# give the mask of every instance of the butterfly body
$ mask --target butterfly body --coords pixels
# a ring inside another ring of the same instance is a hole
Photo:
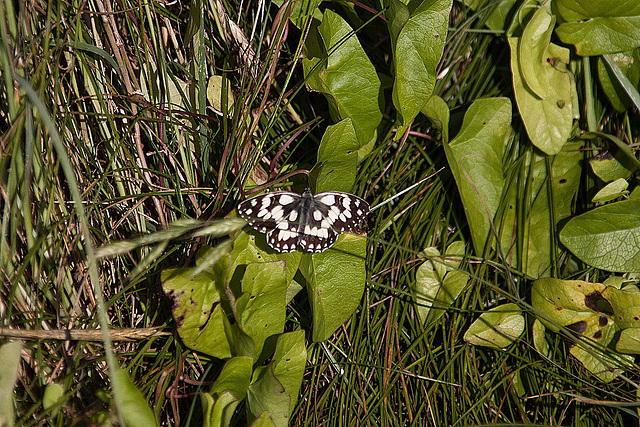
[[[244,201],[238,205],[238,213],[256,230],[266,234],[267,243],[274,249],[280,252],[293,252],[299,246],[307,252],[321,252],[332,246],[340,234],[354,228],[369,213],[369,205],[363,199],[348,193],[331,191],[314,194],[307,188],[302,195],[290,192],[273,192],[258,196]]]

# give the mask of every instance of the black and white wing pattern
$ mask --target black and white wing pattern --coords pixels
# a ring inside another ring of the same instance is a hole
[[[267,243],[274,249],[280,252],[291,252],[296,250],[297,246],[308,252],[321,252],[332,246],[340,234],[352,229],[365,218],[369,211],[369,204],[362,199],[349,193],[328,191],[314,195],[307,188],[302,195],[290,192],[275,192],[262,195],[246,200],[238,205],[238,212],[255,230],[266,234]]]

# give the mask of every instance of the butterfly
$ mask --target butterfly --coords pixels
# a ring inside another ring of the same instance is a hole
[[[293,252],[299,246],[306,252],[321,252],[332,246],[340,234],[352,229],[365,218],[369,211],[369,206],[366,201],[352,194],[334,191],[323,192],[313,195],[308,187],[302,195],[290,192],[273,192],[251,198],[240,203],[237,208],[240,216],[248,222],[251,227],[262,233],[266,233],[266,239],[269,246],[279,252]]]

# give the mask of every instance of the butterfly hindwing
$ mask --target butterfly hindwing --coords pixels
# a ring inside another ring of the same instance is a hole
[[[352,229],[365,218],[369,211],[369,206],[367,202],[358,197],[348,193],[330,191],[315,194],[313,206],[315,209],[311,212],[309,222],[319,223],[319,227],[332,229],[339,234]]]
[[[308,189],[301,195],[289,192],[274,192],[252,198],[241,203],[238,207],[239,214],[256,230],[266,234],[267,243],[274,249],[280,252],[288,252],[295,251],[298,245],[308,252],[322,252],[333,245],[340,233],[350,230],[363,220],[369,211],[369,205],[362,199],[349,193],[337,192],[324,192],[313,195]]]

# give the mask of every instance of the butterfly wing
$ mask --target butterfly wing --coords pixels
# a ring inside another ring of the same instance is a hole
[[[315,195],[309,209],[304,226],[300,231],[299,243],[308,251],[315,252],[322,252],[334,244],[339,234],[352,229],[365,218],[370,209],[368,203],[362,199],[349,193],[337,192],[323,192]]]
[[[290,252],[295,251],[298,238],[298,220],[300,213],[301,198],[299,194],[288,192],[273,192],[251,198],[240,203],[237,208],[240,216],[248,222],[250,226],[259,232],[266,234],[267,243],[274,249],[280,252]]]
[[[325,192],[319,193],[314,196],[307,190],[302,196],[298,194],[289,192],[276,192],[258,196],[247,200],[239,204],[238,209],[240,216],[248,222],[255,230],[266,234],[267,243],[274,249],[280,252],[293,252],[299,244],[306,252],[322,252],[333,245],[341,233],[352,229],[365,218],[369,211],[369,206],[366,201],[349,193],[337,192]]]
[[[323,192],[315,195],[314,200],[314,207],[317,209],[309,215],[313,220],[320,221],[321,228],[330,228],[338,233],[342,233],[351,230],[364,220],[369,211],[369,207],[368,203],[359,197],[348,193],[338,192]],[[320,211],[320,213],[315,212]]]

